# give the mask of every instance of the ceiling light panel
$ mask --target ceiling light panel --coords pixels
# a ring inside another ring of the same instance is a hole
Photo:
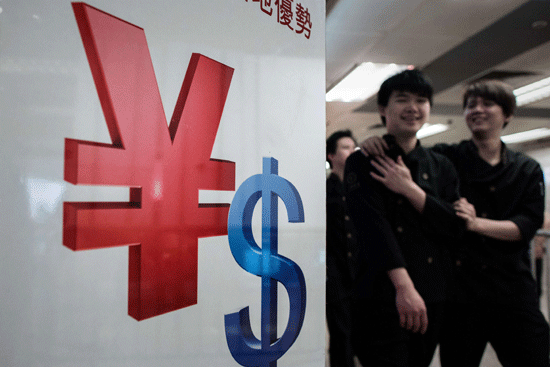
[[[546,78],[514,90],[514,94],[516,97],[516,101],[518,106],[522,106],[528,104],[533,103],[546,98],[550,97],[550,78]]]
[[[418,139],[420,139],[447,131],[449,128],[449,126],[444,124],[430,124],[426,123],[417,133],[416,135]]]
[[[365,100],[375,94],[384,80],[391,76],[396,74],[408,68],[413,68],[409,65],[385,64],[367,62],[359,65],[333,88],[326,94],[326,102],[338,101],[349,102]]]
[[[546,128],[538,128],[535,129],[517,133],[506,135],[501,137],[501,139],[504,143],[509,144],[519,143],[529,141],[541,139],[550,136],[550,129]]]

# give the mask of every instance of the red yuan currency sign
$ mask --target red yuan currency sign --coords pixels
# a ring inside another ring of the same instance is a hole
[[[111,203],[91,202],[64,202],[63,244],[74,250],[96,249],[118,246],[129,246],[129,280],[128,313],[138,321],[192,305],[197,304],[197,282],[198,238],[226,235],[229,204],[199,204],[199,190],[235,190],[235,163],[210,158],[234,69],[198,54],[192,55],[172,119],[168,128],[143,28],[142,29],[82,3],[74,3],[73,7],[111,138],[112,145],[69,139],[65,140],[65,180],[74,184],[113,185],[130,187],[130,202]]]

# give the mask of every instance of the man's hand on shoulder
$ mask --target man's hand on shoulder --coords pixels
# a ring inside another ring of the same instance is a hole
[[[366,156],[380,156],[385,157],[385,151],[389,149],[389,148],[386,142],[382,137],[377,136],[373,136],[366,139],[360,144],[361,148],[361,152]]]

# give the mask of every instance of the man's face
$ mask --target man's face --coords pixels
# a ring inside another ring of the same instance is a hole
[[[397,137],[414,137],[420,128],[428,121],[430,113],[430,103],[428,98],[420,96],[414,93],[403,91],[393,91],[386,107],[379,106],[379,113],[386,118],[386,125],[388,133]]]
[[[349,137],[341,137],[337,142],[337,146],[336,150],[334,154],[329,154],[329,158],[331,161],[333,168],[344,168],[345,162],[348,157],[355,149],[356,145],[353,139]]]
[[[510,117],[506,117],[500,105],[493,101],[479,96],[471,96],[466,101],[464,112],[465,121],[472,134],[479,136],[480,134],[485,136],[488,135],[500,136],[501,131]]]

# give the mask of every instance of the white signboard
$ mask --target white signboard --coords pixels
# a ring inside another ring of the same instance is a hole
[[[102,1],[87,3],[32,0],[0,3],[0,184],[0,357],[4,366],[324,366],[325,303],[324,2],[319,0]]]

